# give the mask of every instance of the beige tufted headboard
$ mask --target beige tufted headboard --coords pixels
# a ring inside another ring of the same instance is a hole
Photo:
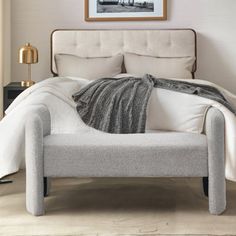
[[[165,58],[172,58],[191,57],[196,58],[196,34],[194,30],[190,29],[169,29],[165,30],[57,30],[52,33],[51,40],[51,70],[54,75],[58,75],[55,64],[54,55],[60,53],[77,55],[81,57],[107,57],[121,53],[127,52],[150,56]],[[193,67],[193,76],[196,69],[196,61]]]

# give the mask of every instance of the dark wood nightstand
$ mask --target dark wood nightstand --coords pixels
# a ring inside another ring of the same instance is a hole
[[[11,82],[11,83],[4,87],[4,107],[3,105],[4,112],[5,114],[5,111],[18,95],[28,88],[29,87],[23,87],[21,86],[21,82]]]

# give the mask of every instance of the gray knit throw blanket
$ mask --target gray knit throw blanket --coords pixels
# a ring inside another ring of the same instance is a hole
[[[218,102],[222,104],[235,114],[235,111],[228,101],[224,97],[219,90],[211,86],[166,79],[157,79],[150,75],[146,75],[142,78],[127,77],[118,79],[112,78],[103,78],[90,83],[72,96],[77,105],[77,111],[82,119],[87,125],[99,130],[110,133],[145,133],[146,115],[147,105],[151,94],[154,87],[190,94],[207,98]]]
[[[126,77],[118,79],[112,78],[105,78],[97,80],[84,87],[77,93],[72,96],[77,105],[77,111],[82,119],[87,125],[99,130],[110,133],[145,133],[146,117],[146,112],[148,101],[154,85],[153,79],[145,77],[141,78]]]

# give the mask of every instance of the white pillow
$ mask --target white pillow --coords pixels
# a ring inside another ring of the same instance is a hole
[[[111,77],[116,76],[116,75],[121,73],[123,60],[123,55],[119,54],[115,56],[111,57],[97,58],[84,58],[73,55],[67,54],[56,54],[55,59],[58,75],[63,77],[64,76],[69,76],[85,78],[86,79],[93,80],[105,77]]]
[[[152,92],[151,96],[149,100],[147,112],[147,122],[146,127],[150,130],[163,130],[183,132],[200,133],[203,131],[204,124],[205,118],[206,113],[209,107],[209,104],[206,99],[201,97],[177,92],[158,88],[154,88]]]
[[[126,71],[130,74],[134,74],[141,77],[146,74],[150,74],[156,77],[161,78],[171,78],[188,79],[192,79],[192,74],[193,66],[195,62],[195,58],[191,57],[181,58],[162,58],[147,56],[143,56],[135,54],[127,53],[125,53],[124,59]]]

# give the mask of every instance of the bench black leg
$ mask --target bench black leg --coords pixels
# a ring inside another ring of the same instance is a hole
[[[48,185],[47,187],[48,184],[47,177],[44,177],[44,197],[47,197],[48,195]]]
[[[0,180],[0,184],[9,184],[14,182],[11,180],[3,179],[5,180]]]
[[[203,188],[205,196],[208,197],[208,192],[209,182],[208,177],[203,177],[202,181],[203,183]]]

